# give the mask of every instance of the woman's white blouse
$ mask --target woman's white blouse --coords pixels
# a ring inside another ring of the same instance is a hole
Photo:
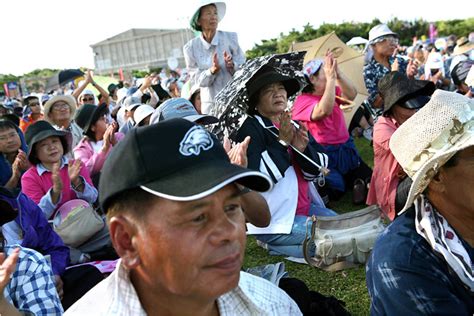
[[[245,61],[245,55],[238,43],[237,33],[231,32],[217,31],[211,43],[204,40],[202,34],[186,43],[183,49],[186,65],[191,75],[192,85],[199,85],[201,93],[201,112],[207,114],[215,96],[232,78],[233,73],[230,73],[225,66],[224,57],[224,50],[232,56],[234,64],[234,71],[238,70]],[[220,67],[220,71],[212,75],[209,69],[212,65],[213,52],[217,52]]]

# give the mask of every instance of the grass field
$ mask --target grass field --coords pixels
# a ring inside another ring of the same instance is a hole
[[[346,308],[350,311],[352,315],[368,315],[370,302],[365,282],[365,270],[362,266],[357,268],[345,270],[341,272],[326,272],[307,265],[290,262],[279,256],[269,256],[266,251],[257,245],[254,237],[249,236],[248,239],[244,268],[279,262],[283,261],[291,277],[294,277],[305,281],[308,286],[311,290],[315,290],[325,295],[332,295],[346,303]],[[362,158],[369,166],[373,167],[373,150],[368,141],[362,138],[354,140]],[[361,208],[352,204],[351,199],[351,193],[347,193],[339,202],[330,204],[331,208],[340,213],[356,210]]]

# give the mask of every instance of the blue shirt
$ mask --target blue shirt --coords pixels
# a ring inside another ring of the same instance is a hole
[[[473,315],[474,309],[474,299],[458,278],[449,272],[447,263],[441,258],[437,256],[425,239],[418,235],[415,226],[414,209],[412,208],[394,220],[382,234],[376,242],[366,268],[366,280],[371,302],[371,315]],[[474,249],[464,242],[463,243],[472,261],[474,255]]]
[[[387,74],[391,72],[391,69],[388,68],[381,64],[373,58],[372,58],[367,65],[364,66],[363,73],[365,84],[369,95],[366,101],[371,108],[375,110],[377,116],[381,115],[383,111],[383,108],[374,108],[373,104],[379,92],[378,88],[378,84],[379,80]],[[398,71],[403,74],[407,74],[406,73],[408,63],[403,58],[397,57],[399,67]],[[396,58],[390,57],[389,61],[390,67],[394,62]]]

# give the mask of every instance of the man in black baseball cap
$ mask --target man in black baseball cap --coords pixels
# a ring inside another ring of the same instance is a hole
[[[225,150],[216,138],[202,127],[183,119],[172,119],[145,127],[135,128],[115,147],[105,164],[100,182],[100,203],[107,215],[112,241],[117,252],[121,258],[115,271],[68,310],[66,315],[102,314],[107,315],[125,314],[130,315],[158,314],[177,315],[258,315],[262,314],[289,315],[301,315],[297,305],[280,289],[268,282],[240,271],[245,250],[246,232],[240,197],[241,191],[237,184],[259,192],[270,190],[272,181],[262,173],[237,166],[231,163]]]

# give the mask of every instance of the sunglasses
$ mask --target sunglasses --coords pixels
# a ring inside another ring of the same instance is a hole
[[[83,97],[82,100],[84,102],[94,101],[94,97],[90,97],[86,98],[88,97]]]
[[[397,37],[393,36],[384,36],[386,37],[382,37],[382,41],[386,41],[391,42],[395,44],[398,44],[399,43],[399,39]]]
[[[32,102],[34,103],[29,103],[30,108],[31,107],[35,106],[39,106],[41,104],[37,102]]]

